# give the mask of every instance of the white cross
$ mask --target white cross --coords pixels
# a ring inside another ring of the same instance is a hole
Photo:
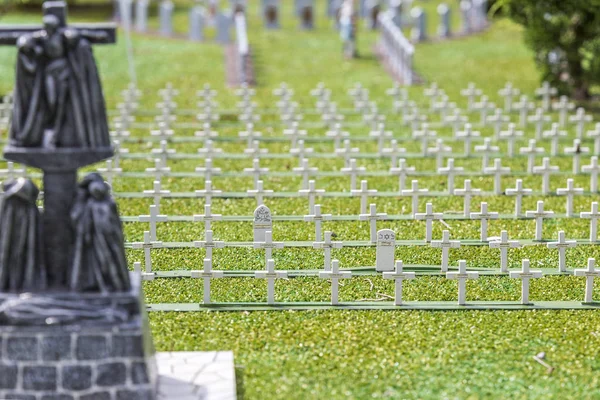
[[[559,171],[559,166],[550,166],[550,158],[544,157],[542,161],[542,166],[535,166],[533,169],[533,173],[542,175],[542,192],[545,196],[550,193],[550,175]]]
[[[378,191],[374,189],[368,189],[368,184],[366,180],[361,180],[360,190],[351,190],[352,196],[360,196],[360,214],[366,214],[367,201],[369,196],[374,196]]]
[[[403,280],[407,279],[408,280],[415,279],[415,272],[403,272],[403,262],[398,259],[395,263],[395,272],[383,272],[383,279],[394,280],[395,286],[394,305],[398,306],[402,306],[402,296]]]
[[[584,130],[585,124],[590,122],[593,120],[591,115],[585,115],[585,109],[581,107],[578,107],[575,115],[569,117],[569,122],[573,123],[576,127],[576,133],[578,138],[582,138]]]
[[[113,181],[114,177],[121,174],[123,169],[119,168],[114,168],[113,165],[113,160],[108,159],[110,160],[106,160],[106,167],[104,168],[98,168],[97,171],[107,178],[107,182],[112,189],[113,186]]]
[[[300,137],[306,137],[307,135],[307,131],[305,130],[300,130],[298,129],[299,125],[298,122],[293,122],[290,129],[287,129],[283,130],[283,135],[289,137],[291,141],[291,148],[295,148]]]
[[[593,293],[594,279],[600,276],[600,270],[595,269],[595,258],[588,258],[588,263],[586,269],[578,269],[574,270],[575,276],[584,276],[586,279],[586,287],[585,292],[584,303],[593,303]]]
[[[426,203],[426,209],[425,213],[417,213],[413,215],[416,220],[426,220],[426,233],[425,242],[431,242],[432,238],[432,226],[433,220],[441,220],[443,216],[443,213],[434,213],[432,203]]]
[[[259,279],[267,279],[267,304],[275,304],[275,279],[287,279],[288,275],[287,271],[275,271],[275,264],[273,259],[268,259],[266,265],[266,271],[255,271],[255,277]]]
[[[215,156],[222,154],[223,152],[221,148],[215,148],[214,146],[214,142],[209,139],[204,142],[204,147],[198,149],[198,153],[205,156],[207,158],[211,159]]]
[[[203,129],[195,132],[194,134],[196,138],[197,137],[205,139],[213,138],[218,136],[217,132],[212,130],[210,122],[205,122],[203,125]]]
[[[569,111],[575,109],[575,104],[570,102],[569,101],[567,96],[561,96],[559,102],[554,103],[552,107],[554,110],[559,112],[559,123],[562,128],[566,125],[567,115]]]
[[[168,219],[166,215],[159,215],[157,207],[154,205],[150,205],[150,215],[142,215],[138,217],[138,222],[149,222],[150,226],[150,240],[155,241],[157,240],[157,222],[167,222]]]
[[[177,116],[172,114],[173,109],[166,107],[161,109],[161,114],[155,117],[155,121],[160,124],[163,123],[166,128],[170,128],[171,123],[175,122],[177,118]]]
[[[533,102],[529,102],[527,95],[522,95],[519,102],[513,105],[513,109],[519,112],[519,122],[522,127],[526,127],[527,118],[529,111],[535,109],[535,105]]]
[[[541,139],[543,128],[545,123],[551,122],[551,117],[544,114],[544,110],[538,107],[534,115],[528,117],[528,122],[533,123],[536,129],[536,133],[535,135],[536,139]]]
[[[116,123],[114,124],[115,130],[110,132],[111,139],[112,138],[113,138],[121,141],[129,137],[130,137],[130,132],[123,127],[121,123]]]
[[[490,219],[496,219],[500,216],[498,212],[488,212],[488,206],[487,202],[481,202],[480,207],[480,212],[470,213],[470,219],[479,219],[481,224],[480,229],[480,240],[485,243],[488,239],[488,223]]]
[[[494,113],[490,116],[486,118],[486,125],[488,122],[492,124],[494,128],[494,135],[497,139],[498,137],[500,132],[503,124],[509,122],[510,118],[507,116],[503,115],[503,113],[502,109],[498,108],[497,108]]]
[[[155,167],[151,168],[147,168],[144,170],[148,173],[154,174],[155,179],[153,180],[161,182],[162,181],[162,177],[170,173],[171,169],[163,165],[160,159],[155,159]]]
[[[408,92],[406,88],[401,88],[398,82],[394,82],[394,86],[391,88],[386,90],[386,95],[391,96],[393,101],[398,101],[402,99],[406,99],[408,96]]]
[[[523,131],[516,131],[516,125],[511,122],[508,126],[508,130],[500,132],[499,136],[499,140],[506,140],[508,143],[508,156],[513,158],[514,154],[514,147],[515,143],[519,138],[523,136]]]
[[[332,231],[324,231],[324,240],[321,242],[313,242],[313,248],[318,249],[324,249],[324,270],[326,271],[330,270],[331,264],[331,253],[332,249],[341,249],[343,246],[343,242],[339,241],[331,241],[332,235]]]
[[[443,121],[446,118],[447,114],[449,108],[455,108],[456,104],[449,101],[449,97],[446,95],[441,96],[441,100],[432,104],[432,110],[437,111],[439,111],[440,115],[440,119]]]
[[[516,179],[516,188],[506,188],[505,194],[510,196],[515,195],[515,216],[518,217],[521,215],[522,205],[522,197],[525,195],[530,195],[533,189],[523,188],[523,183],[522,179]]]
[[[472,124],[465,124],[463,131],[456,132],[455,138],[464,142],[464,152],[467,157],[471,155],[471,144],[473,139],[480,137],[480,132],[472,130]]]
[[[174,135],[174,131],[171,129],[165,124],[161,122],[161,123],[158,124],[159,128],[158,130],[151,130],[150,133],[151,136],[159,138],[161,142],[170,138]]]
[[[597,242],[597,231],[598,219],[600,219],[600,213],[598,207],[598,202],[592,202],[591,207],[591,211],[587,212],[580,212],[580,218],[590,219],[590,242]]]
[[[530,270],[530,263],[528,259],[522,259],[522,267],[521,271],[511,271],[509,274],[510,278],[521,279],[522,283],[521,285],[522,287],[521,304],[525,305],[529,304],[529,293],[530,279],[538,278],[542,278],[542,271],[536,270]]]
[[[211,304],[211,279],[219,278],[223,278],[224,274],[223,271],[216,271],[212,270],[212,259],[206,258],[203,261],[203,270],[199,271],[191,271],[191,278],[199,278],[203,279],[203,304]]]
[[[311,96],[316,97],[321,97],[327,90],[323,82],[319,82],[316,87],[316,88],[311,90],[310,92]]]
[[[260,159],[256,158],[253,159],[253,164],[252,168],[244,168],[244,173],[253,176],[253,187],[257,188],[257,183],[260,179],[261,175],[266,173],[270,170],[267,168],[261,168],[260,165]]]
[[[391,162],[392,168],[397,164],[398,156],[406,152],[406,150],[407,149],[398,147],[398,142],[394,139],[390,141],[390,147],[388,148],[384,148],[382,151],[382,155],[383,155],[390,158]]]
[[[415,172],[415,167],[408,167],[406,164],[406,159],[402,158],[398,160],[398,166],[390,169],[390,174],[399,176],[399,187],[398,191],[401,192],[405,189],[405,183],[406,177]]]
[[[558,91],[556,88],[550,86],[549,82],[544,81],[541,87],[535,90],[536,96],[542,97],[542,103],[544,110],[548,111],[550,109],[550,105],[551,97],[557,95]]]
[[[318,168],[314,167],[309,167],[309,161],[306,157],[301,160],[300,166],[293,168],[293,172],[298,173],[302,178],[302,185],[301,189],[308,189],[308,183],[310,175],[316,174],[318,172]]]
[[[504,110],[509,113],[512,109],[512,102],[514,97],[518,96],[520,93],[519,89],[513,88],[512,82],[507,82],[504,88],[499,90],[498,93],[500,96],[504,98]]]
[[[325,189],[316,189],[315,180],[308,180],[308,189],[302,189],[298,191],[300,195],[307,196],[309,204],[309,214],[314,214],[315,203],[315,199],[317,195],[321,195],[325,193]]]
[[[519,248],[522,246],[518,240],[508,240],[508,234],[506,230],[502,230],[500,237],[490,241],[488,246],[491,248],[495,248],[500,249],[500,269],[502,273],[508,272],[508,249],[515,248]]]
[[[208,158],[206,160],[205,158],[205,163],[204,167],[197,167],[195,168],[195,172],[200,174],[204,174],[204,177],[205,181],[212,181],[212,176],[215,175],[220,175],[221,173],[221,168],[214,167],[213,164],[212,159]]]
[[[574,188],[574,179],[567,179],[567,188],[561,188],[557,189],[557,195],[561,196],[562,195],[566,195],[566,216],[569,217],[573,216],[573,208],[574,196],[583,194],[583,188]]]
[[[471,197],[477,195],[481,193],[481,189],[472,189],[471,184],[471,180],[468,179],[464,181],[464,187],[454,190],[454,194],[458,196],[463,196],[464,198],[463,203],[463,207],[464,217],[468,218],[470,215],[470,211]]]
[[[559,254],[558,272],[566,272],[566,248],[574,248],[577,246],[577,242],[574,240],[566,240],[565,231],[558,231],[558,240],[555,242],[551,242],[547,243],[547,249],[557,249]]]
[[[339,271],[339,261],[335,259],[331,262],[331,271],[323,271],[319,272],[319,278],[324,279],[331,279],[332,286],[331,287],[331,304],[335,305],[339,304],[338,300],[339,290],[339,279],[348,279],[352,277],[352,271]]]
[[[436,82],[432,82],[429,88],[425,88],[424,91],[424,95],[430,99],[430,103],[432,107],[435,102],[439,96],[443,95],[443,90],[439,88]]]
[[[175,97],[179,95],[179,90],[173,88],[173,87],[172,83],[167,83],[165,87],[165,88],[159,90],[158,93],[164,98],[171,98]]]
[[[582,172],[590,174],[590,191],[595,194],[598,190],[598,175],[600,172],[600,166],[598,162],[598,156],[592,156],[590,161],[590,165],[586,165],[582,167]]]
[[[273,258],[273,249],[279,249],[284,248],[284,242],[273,242],[272,237],[272,231],[265,231],[265,238],[264,242],[253,242],[253,249],[265,249],[265,262]]]
[[[420,123],[421,124],[422,124],[427,121],[427,117],[425,115],[421,115],[417,107],[413,107],[410,114],[407,114],[404,118],[404,122],[405,124],[410,123],[411,129],[413,131],[417,129]]]
[[[255,189],[247,190],[247,194],[251,197],[255,197],[257,203],[257,207],[263,204],[263,197],[269,194],[273,194],[273,190],[265,190],[263,187],[263,182],[264,181],[260,180],[256,182],[256,187]]]
[[[551,142],[551,155],[554,156],[558,155],[558,150],[559,138],[567,136],[567,132],[560,130],[558,123],[553,123],[550,130],[543,132],[543,137],[548,139],[549,138]]]
[[[481,124],[485,124],[487,119],[487,112],[496,108],[494,103],[489,102],[489,97],[485,95],[481,97],[480,102],[474,104],[472,109],[476,111],[479,111],[480,115],[480,122]]]
[[[423,123],[420,130],[412,130],[412,138],[415,139],[420,140],[421,144],[421,149],[423,156],[426,156],[427,154],[428,143],[430,139],[433,139],[437,137],[437,132],[429,130],[429,124]]]
[[[218,195],[222,193],[222,191],[220,190],[213,189],[212,182],[213,181],[205,181],[205,188],[201,190],[197,190],[195,191],[195,195],[199,197],[204,197],[205,201],[205,205],[206,204],[210,205],[213,196]]]
[[[376,204],[370,204],[369,213],[365,213],[359,214],[359,220],[364,221],[369,221],[370,229],[370,240],[373,244],[377,242],[377,233],[376,220],[385,220],[388,214],[384,213],[376,213]]]
[[[254,130],[254,124],[250,123],[249,122],[246,126],[246,130],[244,131],[239,132],[238,136],[241,138],[245,138],[246,140],[246,148],[250,148],[253,142],[259,139],[262,135],[262,133]]]
[[[461,96],[463,96],[467,98],[468,102],[467,107],[469,111],[473,110],[474,103],[475,97],[480,96],[481,96],[482,92],[482,90],[476,88],[475,84],[471,82],[470,82],[467,87],[466,89],[462,89],[460,92]]]
[[[145,273],[142,273],[142,278],[145,280],[154,280],[155,275],[152,271],[151,249],[156,248],[162,248],[162,242],[158,241],[154,241],[151,239],[151,235],[149,231],[144,231],[144,241],[140,242],[132,243],[132,248],[137,249],[144,249]]]
[[[538,201],[537,206],[535,211],[526,211],[526,218],[535,218],[535,241],[541,241],[543,236],[543,219],[552,217],[554,213],[553,211],[544,211],[544,201]]]
[[[445,154],[451,154],[453,149],[449,146],[445,146],[442,139],[437,139],[435,146],[427,149],[427,153],[436,156],[436,169],[439,169],[443,167],[443,159]]]
[[[392,137],[392,132],[390,131],[386,131],[385,128],[385,124],[381,123],[379,123],[377,129],[372,131],[369,133],[369,137],[374,138],[377,140],[377,145],[378,149],[377,151],[379,155],[383,155],[384,142],[386,138],[388,138]]]
[[[483,170],[485,174],[490,174],[494,175],[494,190],[495,194],[500,195],[502,194],[501,175],[505,175],[510,173],[510,167],[502,167],[500,158],[494,159],[494,163],[493,167],[488,167]]]
[[[533,173],[535,159],[536,155],[544,153],[544,148],[536,147],[536,139],[530,139],[527,147],[520,148],[519,154],[526,155],[528,159],[527,170],[528,173]]]
[[[321,240],[322,222],[327,220],[331,220],[332,216],[331,214],[321,214],[321,205],[317,204],[314,207],[314,214],[304,216],[304,221],[309,222],[315,222],[315,241],[318,242]]]
[[[283,83],[280,83],[279,87],[273,90],[273,95],[280,97],[291,97],[294,93],[293,89],[289,88],[287,84],[285,82],[281,82]]]
[[[222,220],[222,214],[211,214],[211,204],[204,204],[204,214],[200,215],[193,215],[193,222],[204,222],[205,226],[205,231],[210,231],[212,222]]]
[[[349,137],[349,133],[346,131],[342,131],[341,125],[340,123],[336,123],[332,129],[327,131],[326,133],[326,137],[331,138],[333,138],[334,142],[334,150],[336,150],[340,148],[341,139],[342,140],[348,137]]]
[[[245,154],[252,157],[253,158],[259,158],[263,155],[267,154],[268,153],[268,149],[262,148],[260,148],[260,142],[257,140],[253,140],[251,144],[248,148],[244,149],[244,154]]]
[[[218,248],[224,248],[225,244],[223,241],[213,241],[213,230],[205,230],[205,241],[194,241],[194,247],[199,248],[204,248],[206,252],[204,259],[208,259],[212,260],[213,254],[213,249]]]
[[[446,117],[443,121],[444,124],[449,124],[451,125],[453,130],[453,134],[457,135],[456,134],[460,128],[460,126],[467,123],[469,119],[465,116],[461,115],[461,110],[457,108],[456,107],[453,111],[452,115]]]
[[[447,188],[449,194],[454,194],[454,177],[464,171],[464,167],[455,167],[453,158],[449,158],[447,161],[447,166],[438,169],[438,174],[443,174],[447,176]]]
[[[592,130],[587,131],[587,137],[588,137],[594,140],[594,154],[599,154],[600,152],[600,123],[596,123],[595,128]]]
[[[458,305],[466,305],[466,280],[471,279],[475,279],[479,278],[479,272],[471,272],[466,270],[466,260],[459,260],[458,265],[458,271],[450,271],[446,272],[446,278],[449,279],[458,281]]]
[[[160,205],[161,199],[162,197],[170,194],[171,192],[167,190],[162,190],[160,181],[154,181],[153,184],[153,190],[144,190],[143,193],[147,195],[151,195],[154,199],[154,204],[156,208],[158,215],[160,212]]]
[[[411,189],[402,190],[402,196],[411,196],[412,198],[411,214],[414,216],[418,209],[418,200],[421,195],[428,193],[428,189],[419,189],[418,180],[412,180],[411,185]]]
[[[573,146],[565,148],[565,154],[569,154],[572,155],[573,163],[573,174],[579,174],[580,170],[580,163],[581,155],[589,153],[589,147],[581,147],[581,139],[573,139]]]
[[[499,152],[499,147],[492,145],[492,141],[491,138],[484,138],[484,142],[483,145],[476,145],[474,148],[476,153],[482,155],[482,171],[488,167],[490,154],[491,155]]]
[[[209,83],[205,83],[203,87],[203,89],[197,91],[196,94],[199,97],[207,99],[211,99],[217,95],[217,91],[213,90],[210,85]]]
[[[353,159],[352,160],[351,156],[359,153],[359,149],[350,147],[351,146],[350,142],[351,141],[347,139],[343,141],[343,147],[341,148],[335,149],[335,154],[340,157],[343,157],[345,162],[345,167],[349,167]]]
[[[450,240],[450,232],[447,230],[443,230],[441,240],[435,240],[431,241],[431,247],[436,248],[441,248],[442,252],[441,265],[441,272],[448,272],[449,256],[449,250],[452,248],[460,248],[461,244],[459,240]]]

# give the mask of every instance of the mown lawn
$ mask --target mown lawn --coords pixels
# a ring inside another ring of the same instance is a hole
[[[396,312],[370,311],[309,311],[305,312],[151,313],[151,322],[156,345],[159,351],[184,350],[234,350],[241,398],[247,399],[488,398],[534,398],[579,399],[600,397],[599,380],[600,317],[596,311]],[[352,61],[342,60],[340,42],[329,21],[324,18],[325,3],[319,0],[317,28],[314,32],[298,31],[290,3],[284,5],[281,31],[264,31],[255,4],[250,15],[250,40],[254,50],[258,83],[256,100],[261,107],[273,108],[271,91],[284,80],[296,90],[295,99],[303,107],[313,108],[313,100],[307,93],[319,83],[324,81],[342,110],[353,107],[346,91],[356,82],[362,82],[383,110],[391,107],[385,91],[393,83],[380,67],[372,52],[376,34],[361,29],[359,39],[360,58]],[[436,81],[460,107],[466,103],[457,93],[471,81],[476,83],[496,104],[502,104],[497,92],[509,80],[529,96],[540,83],[529,51],[522,45],[520,28],[502,19],[480,36],[418,45],[415,63],[417,73],[428,83]],[[136,67],[143,108],[153,108],[158,99],[157,91],[170,82],[182,92],[176,102],[183,108],[195,107],[195,91],[208,81],[220,93],[217,99],[222,107],[230,110],[237,102],[232,90],[225,85],[223,48],[211,43],[195,44],[183,40],[134,35]],[[115,107],[129,79],[123,39],[115,46],[98,47],[96,53],[110,109]],[[147,302],[199,302],[202,298],[202,282],[189,279],[164,279],[144,284]],[[584,296],[582,279],[556,275],[532,282],[531,300],[580,300]],[[265,281],[237,278],[213,282],[214,301],[262,301],[266,295]],[[328,301],[329,283],[313,277],[278,282],[276,296],[281,301]],[[519,283],[504,277],[487,277],[468,283],[468,300],[519,300]],[[405,286],[407,300],[456,300],[456,284],[439,277],[421,277]],[[341,301],[380,298],[394,294],[392,284],[378,277],[357,277],[341,287]],[[215,269],[254,270],[263,268],[263,253],[249,249],[215,250]],[[153,258],[156,270],[200,269],[204,251],[188,250],[158,250]],[[274,252],[278,269],[318,269],[322,264],[322,253],[306,249],[286,249]],[[468,246],[451,252],[451,263],[467,258],[471,267],[497,267],[499,254],[485,247]],[[510,268],[517,268],[521,258],[531,258],[533,267],[554,267],[558,255],[542,246],[530,246],[510,253]],[[163,242],[200,240],[203,228],[198,224],[168,223],[160,225],[158,235]],[[274,240],[312,240],[313,224],[283,221],[274,225]],[[545,223],[544,236],[552,239],[560,229],[570,238],[586,238],[588,226],[585,221],[558,219]],[[440,251],[426,247],[400,247],[395,256],[408,264],[438,264]],[[507,228],[511,238],[532,238],[534,230],[533,220],[504,220],[490,223],[490,237]],[[253,234],[249,223],[215,223],[215,238],[228,241],[250,241]],[[343,267],[374,265],[374,248],[354,248],[335,251]],[[250,215],[256,205],[253,200],[214,199],[212,211],[227,215]],[[363,222],[326,223],[341,240],[367,239],[368,226]],[[394,229],[401,239],[423,239],[424,223],[414,221],[381,222],[377,227]],[[12,88],[15,50],[0,48],[0,94]],[[172,215],[201,214],[202,204],[192,199],[163,200],[162,212]],[[267,204],[276,215],[305,215],[306,200],[268,199]],[[358,213],[359,199],[327,199],[322,200],[324,212],[346,215]],[[568,252],[568,268],[582,268],[587,257],[600,257],[597,246],[581,246]],[[407,198],[377,198],[378,210],[392,214],[407,213],[411,205]],[[478,238],[479,224],[467,221],[448,221],[453,238]],[[216,177],[213,185],[226,192],[250,189],[250,179]],[[146,214],[151,200],[118,199],[122,215]],[[164,179],[163,188],[173,191],[191,191],[204,185],[199,179]],[[116,179],[115,191],[138,191],[152,188],[151,179]],[[301,179],[274,178],[265,180],[265,187],[277,191],[297,191]],[[436,211],[462,210],[462,198],[423,198],[421,205],[432,200]],[[547,208],[563,214],[565,198],[539,197],[524,199],[524,209],[533,209],[537,199],[545,199]],[[316,185],[329,191],[349,191],[348,178],[322,178]],[[279,136],[283,127],[272,114],[256,125],[267,136]],[[513,198],[486,197],[492,211],[513,212]],[[383,191],[393,190],[398,183],[393,176],[369,178],[369,185]],[[266,160],[262,165],[274,171],[289,171],[298,161],[293,159]],[[418,181],[432,191],[444,191],[446,179],[433,174]],[[251,165],[251,160],[219,160],[214,161],[217,167],[238,171]],[[140,160],[123,160],[124,170],[139,171],[153,164],[152,157]],[[370,171],[385,171],[389,166],[387,160],[363,159],[359,162]],[[126,224],[127,241],[141,240],[145,224]],[[221,136],[235,136],[242,126],[228,122],[215,124]],[[203,162],[187,160],[169,162],[173,171],[190,171]],[[409,129],[398,124],[399,116],[388,116],[396,138],[410,137]],[[313,163],[323,171],[341,168],[342,160],[320,159]],[[131,152],[147,152],[157,144],[141,141],[126,144]],[[542,350],[555,370],[551,375],[532,358]],[[2,22],[38,21],[36,14],[16,14],[5,17]],[[366,136],[356,116],[349,116],[351,136]],[[410,160],[417,170],[434,170],[434,159]],[[409,96],[423,107],[427,106],[422,87],[413,87]],[[493,186],[492,177],[476,177],[473,185],[489,192]],[[480,159],[459,159],[457,164],[472,172],[480,167]],[[575,211],[587,210],[595,195],[577,198]],[[186,32],[187,14],[178,10],[176,26],[179,32]],[[502,161],[517,171],[524,171],[525,158]],[[540,191],[540,177],[524,176],[525,185]],[[243,143],[218,143],[225,151],[240,152]],[[570,159],[563,157],[552,160],[563,171],[570,171]],[[289,144],[264,144],[272,152],[288,152]],[[180,153],[195,153],[197,145],[173,145]],[[566,175],[552,177],[552,187],[565,187]],[[73,19],[96,20],[106,16],[72,14]],[[588,176],[576,176],[577,186],[589,188]],[[129,251],[130,262],[143,260],[141,251]],[[323,136],[325,127],[310,128],[309,136]],[[317,115],[306,115],[304,123],[316,127]],[[408,141],[401,145],[416,153],[419,144]],[[504,177],[503,186],[513,186],[515,177]],[[433,237],[439,237],[444,226],[436,223]],[[373,144],[360,143],[362,150],[373,151]],[[326,151],[330,145],[315,144],[316,150]],[[430,17],[430,31],[434,33],[436,17]],[[133,136],[147,136],[148,132],[136,129]],[[450,136],[449,129],[439,129],[439,136]],[[194,131],[182,130],[177,135],[190,136]],[[422,3],[429,10],[435,8],[431,2]],[[456,187],[462,186],[463,177],[456,179]],[[463,143],[452,144],[458,152]],[[473,199],[473,209],[481,199]]]

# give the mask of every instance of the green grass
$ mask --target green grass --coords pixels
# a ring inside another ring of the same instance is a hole
[[[597,311],[398,312],[363,311],[314,311],[310,312],[196,313],[152,313],[151,322],[157,350],[234,350],[241,393],[245,399],[490,398],[598,398],[598,357],[600,321]],[[309,33],[298,30],[290,2],[284,3],[282,31],[264,31],[255,4],[250,15],[250,40],[254,50],[258,81],[256,101],[264,108],[273,102],[272,89],[285,80],[297,91],[295,99],[305,108],[314,104],[307,92],[323,80],[342,109],[352,107],[346,92],[354,82],[362,82],[384,109],[391,106],[384,92],[392,83],[372,54],[376,33],[359,31],[359,60],[343,60],[340,42],[329,21],[323,18],[324,2],[318,2],[317,30]],[[530,53],[522,43],[520,28],[502,19],[480,36],[417,45],[415,67],[426,83],[437,81],[455,102],[465,105],[457,92],[472,80],[500,105],[497,90],[509,80],[530,96],[540,82]],[[144,90],[143,108],[153,108],[158,99],[156,92],[170,82],[182,92],[177,101],[180,107],[194,107],[196,90],[206,81],[219,91],[218,100],[223,108],[232,108],[236,101],[233,91],[225,86],[223,50],[215,44],[133,35],[139,87]],[[113,109],[128,81],[124,40],[115,45],[95,49],[109,106]],[[200,302],[202,297],[201,281],[188,279],[164,279],[144,284],[147,302]],[[531,300],[580,300],[584,292],[581,278],[548,276],[532,282]],[[213,301],[265,301],[265,281],[236,278],[213,281]],[[287,301],[328,301],[329,283],[313,277],[277,282],[276,298]],[[519,283],[505,277],[487,277],[468,283],[468,300],[519,300]],[[423,277],[405,284],[406,300],[456,300],[456,284],[439,277]],[[387,298],[394,293],[391,283],[378,277],[357,277],[341,286],[341,301]],[[250,249],[215,250],[215,269],[262,270],[264,253]],[[199,269],[205,252],[201,250],[157,250],[153,259],[156,270]],[[316,269],[322,265],[322,253],[306,249],[286,249],[274,252],[277,267],[285,270]],[[534,267],[551,267],[557,264],[557,253],[540,246],[530,246],[510,253],[510,268],[518,267],[521,258],[529,257]],[[473,246],[451,251],[451,262],[466,258],[473,267],[497,267],[498,251]],[[160,224],[158,234],[163,241],[188,241],[202,238],[201,224],[171,223]],[[586,221],[560,219],[546,222],[543,235],[549,239],[564,229],[570,238],[585,238],[588,230]],[[310,240],[314,232],[312,224],[293,222],[274,224],[275,240]],[[396,257],[407,263],[438,264],[441,251],[417,246],[397,248]],[[215,238],[228,241],[251,241],[252,233],[249,223],[214,223]],[[374,265],[374,248],[354,248],[334,251],[343,267]],[[534,221],[504,220],[490,223],[490,236],[506,228],[512,238],[532,238]],[[424,223],[412,221],[383,221],[377,227],[394,229],[400,239],[421,239],[424,235]],[[212,211],[227,215],[250,215],[256,204],[251,200],[215,199]],[[369,235],[366,223],[326,223],[340,240],[364,239]],[[177,198],[162,202],[163,212],[180,216],[202,213],[202,202]],[[1,48],[0,53],[0,94],[13,87],[14,49]],[[267,203],[276,215],[305,215],[306,199],[267,199]],[[322,199],[323,211],[335,214],[357,214],[359,199],[327,199]],[[582,246],[568,251],[568,268],[582,267],[587,257],[600,257],[598,247]],[[466,221],[448,221],[453,238],[478,238],[478,224]],[[378,198],[378,210],[393,214],[406,213],[411,203],[405,198]],[[150,199],[118,199],[122,215],[147,214]],[[190,191],[201,187],[201,180],[165,178],[163,188],[175,191]],[[116,179],[115,191],[138,191],[151,188],[151,179]],[[249,179],[216,177],[214,187],[225,191],[244,190],[250,186]],[[270,178],[265,186],[276,191],[296,191],[300,179]],[[462,210],[462,198],[422,199],[422,203],[433,199],[435,210]],[[349,190],[349,179],[319,178],[318,187],[333,191]],[[492,211],[512,212],[513,198],[499,197],[486,198]],[[272,115],[261,120],[260,129],[266,136],[281,135],[279,122]],[[369,185],[380,190],[392,190],[397,184],[395,177],[369,178]],[[435,175],[418,179],[423,186],[437,192],[445,188],[446,180]],[[216,166],[235,171],[251,166],[251,160],[215,160]],[[261,165],[276,171],[290,170],[298,160],[265,160]],[[139,171],[154,164],[151,158],[122,161],[123,169]],[[126,240],[141,240],[145,225],[126,224]],[[388,161],[365,158],[359,162],[371,171],[387,170]],[[189,171],[203,162],[188,160],[168,163],[174,171]],[[187,15],[179,2],[175,26],[180,33],[187,31]],[[241,126],[223,122],[215,126],[222,136],[236,135]],[[324,159],[313,161],[322,170],[340,169],[342,160]],[[556,368],[551,375],[531,357],[545,350],[548,363]],[[564,198],[544,197],[548,209],[563,213]],[[8,15],[2,22],[38,21],[38,14]],[[418,170],[434,170],[434,159],[410,160]],[[141,141],[127,146],[133,152],[147,152],[155,145]],[[489,177],[475,178],[473,186],[490,191],[493,184]],[[456,163],[472,171],[479,167],[479,159],[460,159]],[[106,15],[72,14],[73,19],[81,21],[105,19]],[[425,107],[421,87],[410,88],[410,97]],[[589,209],[590,195],[576,199],[575,211]],[[525,176],[525,185],[539,191],[540,177]],[[523,170],[526,159],[502,160],[516,170]],[[566,172],[571,168],[569,158],[557,158],[552,161]],[[271,152],[286,152],[288,144],[274,143],[266,145]],[[218,143],[226,151],[240,151],[242,144]],[[407,137],[410,131],[404,126],[393,129],[396,137]],[[142,252],[128,251],[129,261],[142,261]],[[172,145],[180,152],[196,152],[189,144]],[[588,176],[577,176],[576,185],[588,188]],[[552,177],[552,187],[565,184],[565,176]],[[531,210],[538,198],[526,198],[523,208]],[[416,152],[418,144],[408,141],[401,146]],[[366,129],[353,127],[350,134],[364,136]],[[440,237],[444,225],[434,225],[434,237]],[[325,128],[309,130],[311,136],[324,135]],[[317,151],[330,151],[330,145],[314,144]],[[430,11],[438,2],[421,2]],[[514,178],[506,177],[502,185],[514,185]],[[429,31],[434,32],[436,17],[431,17]],[[373,145],[360,144],[365,151],[373,151]],[[193,135],[193,131],[180,130],[177,135]],[[442,137],[451,134],[447,129],[439,130]],[[136,130],[133,135],[146,136],[147,132]],[[390,115],[391,124],[400,117]]]

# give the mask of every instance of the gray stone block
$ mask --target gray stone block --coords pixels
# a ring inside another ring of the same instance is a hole
[[[38,391],[47,390],[49,391],[56,390],[57,385],[56,380],[57,382],[56,370],[54,367],[40,366],[23,367],[23,380],[22,385],[24,390],[34,390]]]
[[[11,365],[12,366],[4,365],[0,365],[0,389],[13,389],[16,387],[18,370],[17,366]]]
[[[112,349],[111,353],[113,357],[144,357],[143,340],[141,335],[117,335],[113,337]]]
[[[50,394],[46,395],[41,396],[41,400],[73,400],[75,399],[74,396],[65,394]]]
[[[89,394],[83,395],[79,397],[79,400],[111,400],[111,396],[109,392],[95,392]]]
[[[142,384],[149,383],[148,370],[146,363],[134,362],[131,367],[131,379],[134,384]]]
[[[80,336],[77,338],[76,351],[76,358],[79,360],[98,360],[102,359],[107,358],[109,354],[107,342],[105,336]]]
[[[125,384],[127,376],[127,371],[126,367],[124,363],[108,363],[106,364],[102,364],[97,367],[97,372],[96,385],[101,386],[112,386],[121,385]]]
[[[43,337],[41,340],[41,348],[42,360],[47,361],[55,361],[68,360],[72,359],[71,338],[69,334],[64,336],[57,336]]]
[[[6,359],[13,361],[34,361],[38,359],[38,340],[34,337],[8,337],[6,345]]]
[[[36,399],[35,395],[12,394],[11,394],[7,394],[1,399],[4,400],[36,400]]]
[[[154,400],[155,398],[151,390],[145,389],[143,390],[132,391],[130,390],[121,390],[117,392],[116,400]]]
[[[64,389],[69,390],[79,391],[89,389],[92,383],[92,371],[91,367],[87,366],[80,366],[76,365],[74,366],[66,366],[62,368],[62,385]]]

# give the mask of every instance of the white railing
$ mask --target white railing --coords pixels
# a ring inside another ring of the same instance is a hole
[[[379,51],[381,55],[385,60],[394,76],[406,85],[412,85],[413,79],[413,65],[414,47],[397,26],[393,22],[388,13],[380,13],[378,18],[381,34],[379,45]]]

